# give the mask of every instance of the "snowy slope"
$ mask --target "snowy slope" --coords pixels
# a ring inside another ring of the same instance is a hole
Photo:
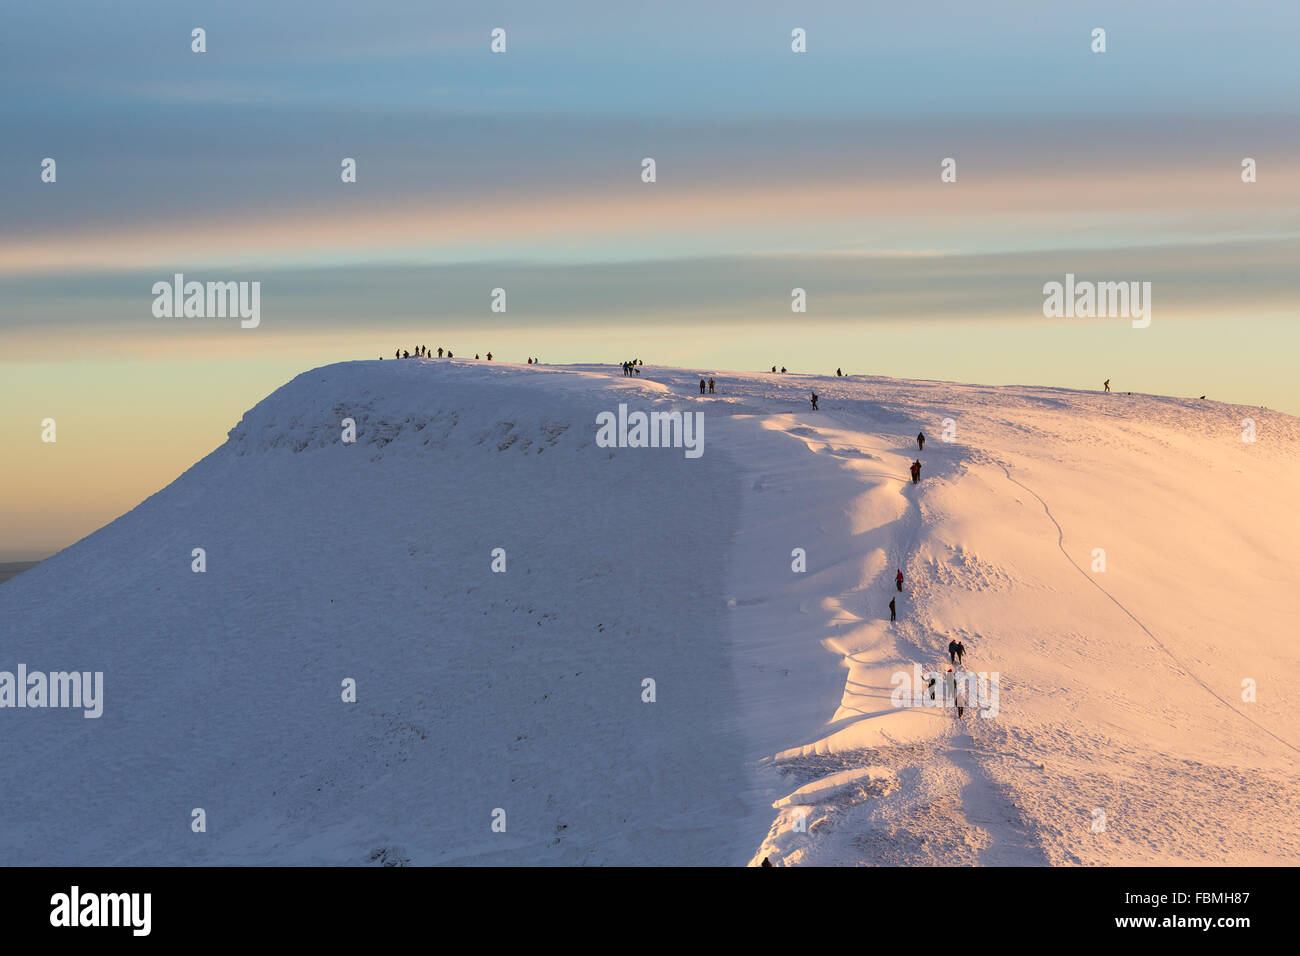
[[[1288,560],[1300,515],[1293,493],[1300,461],[1300,420],[1203,401],[1054,390],[718,372],[719,396],[698,396],[698,371],[652,369],[634,380],[607,366],[557,368],[415,359],[338,364],[303,374],[248,411],[224,445],[130,513],[0,588],[0,670],[103,670],[104,716],[90,721],[74,710],[1,710],[0,863],[759,863],[1295,863],[1300,857],[1296,804],[1297,576]],[[1000,673],[998,717],[891,706],[892,675],[940,665],[952,636],[967,643],[969,669]],[[597,446],[595,416],[618,407],[705,412],[705,453]],[[921,485],[905,481],[919,428],[928,434]],[[887,620],[895,567],[907,575],[896,625]],[[343,418],[356,419],[357,443],[339,441]],[[1257,420],[1258,441],[1241,442],[1241,419]],[[207,811],[207,833],[190,832],[195,807]],[[506,549],[507,573],[491,572],[494,548]],[[340,700],[343,679],[357,680],[357,702]],[[206,549],[207,572],[190,571],[195,547]],[[807,571],[792,572],[792,549],[806,550]],[[1093,548],[1106,549],[1106,572],[1092,572]],[[1244,679],[1257,682],[1257,701],[1241,701]],[[656,702],[642,701],[643,679],[656,681]]]

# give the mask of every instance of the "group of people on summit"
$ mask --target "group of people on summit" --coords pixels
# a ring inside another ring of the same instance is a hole
[[[433,358],[433,354],[427,346],[421,345],[415,349],[414,357],[421,358]],[[443,358],[445,353],[445,358],[453,358],[454,356],[451,350],[440,347],[436,349],[436,357]],[[412,357],[412,352],[398,348],[395,352],[395,358],[401,359]],[[527,360],[527,364],[532,365],[540,364],[539,359],[530,356]],[[494,357],[492,352],[487,352],[485,357],[487,361],[492,361]],[[474,360],[480,360],[485,356],[475,353]],[[380,356],[381,361],[384,356]]]

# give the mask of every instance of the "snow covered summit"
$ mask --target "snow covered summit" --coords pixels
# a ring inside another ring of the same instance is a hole
[[[1152,396],[704,370],[719,394],[699,394],[700,370],[558,367],[414,359],[336,364],[304,373],[249,410],[221,447],[128,514],[0,588],[0,698],[6,671],[103,673],[101,717],[70,708],[0,706],[6,772],[0,779],[0,861],[11,864],[488,863],[776,864],[1295,863],[1300,856],[1296,779],[1297,577],[1290,559],[1299,519],[1300,419],[1258,409]],[[964,670],[996,678],[997,714],[896,705],[901,675],[946,671],[954,639],[967,646]],[[637,412],[661,434],[700,420],[701,455],[637,440]],[[612,414],[618,440],[597,439]]]

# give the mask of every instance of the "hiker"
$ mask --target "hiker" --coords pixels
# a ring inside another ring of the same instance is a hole
[[[403,351],[402,357],[405,358],[409,358],[409,352],[405,351]]]
[[[782,366],[780,371],[784,375],[787,371],[786,367]]]
[[[956,663],[957,644],[955,640],[950,640],[948,647],[948,651],[950,655],[950,662]]]
[[[837,369],[836,373],[837,377],[841,377],[843,376],[842,369],[838,368]]]
[[[395,358],[401,358],[401,351],[399,348],[395,353]]]
[[[891,623],[896,621],[896,599],[891,597],[889,604],[889,606],[891,617],[890,616]]]
[[[1104,392],[1110,392],[1109,379],[1104,382]]]
[[[929,688],[931,700],[935,700],[935,688],[936,680],[934,676],[930,676],[925,685]]]
[[[956,707],[956,714],[958,719],[962,718],[964,710],[967,704],[965,690],[964,688],[956,693],[954,702]]]
[[[771,367],[771,369],[772,373],[776,373],[777,369],[775,365]]]
[[[438,351],[438,357],[442,359],[443,355],[444,349],[440,346],[437,351]]]
[[[918,450],[923,450],[924,443],[925,439],[923,432],[919,432],[917,437],[918,445]]]
[[[903,574],[899,568],[896,574],[896,583],[897,591],[901,594],[904,577]]]
[[[480,360],[480,356],[479,353],[476,353],[475,356],[475,361]]]
[[[814,411],[818,410],[818,397],[814,390],[811,394],[811,404]]]
[[[952,668],[949,668],[945,676],[945,701],[954,701],[956,696],[956,678]]]
[[[962,666],[965,649],[964,644],[959,640],[957,640],[955,648],[955,662],[958,666]]]
[[[708,390],[709,394],[716,394],[716,390],[715,381],[711,376],[708,382]]]
[[[487,353],[486,357],[488,361],[492,361],[493,356],[491,352],[490,352],[488,353]]]
[[[634,375],[639,375],[640,373],[640,369],[639,367],[634,365],[632,368]]]
[[[911,465],[910,470],[913,484],[919,483],[919,477],[921,469],[921,464],[918,459]]]
[[[450,349],[448,349],[446,357],[450,359],[451,358],[453,357],[453,354]]]
[[[700,395],[706,394],[706,381],[702,378],[699,383]]]

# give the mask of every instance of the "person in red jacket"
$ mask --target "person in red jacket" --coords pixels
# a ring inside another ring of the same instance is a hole
[[[901,594],[904,577],[901,569],[897,570],[896,579],[895,579],[897,589]]]
[[[921,463],[919,461],[914,461],[910,468],[913,484],[919,483],[919,477],[921,469]]]

